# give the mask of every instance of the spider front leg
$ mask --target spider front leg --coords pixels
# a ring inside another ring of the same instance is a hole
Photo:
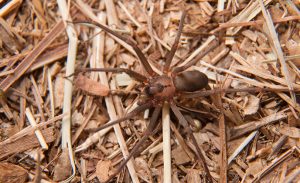
[[[217,39],[213,39],[212,41],[208,43],[208,45],[204,48],[203,49],[201,52],[199,52],[197,56],[186,64],[182,66],[175,67],[172,72],[174,73],[172,74],[176,74],[184,71],[190,67],[196,64],[201,59],[205,56],[211,51],[215,49],[219,44],[218,40]]]
[[[84,68],[82,69],[78,69],[72,74],[65,77],[69,77],[74,75],[78,73],[85,72],[105,72],[120,73],[124,72],[130,76],[138,81],[142,82],[146,82],[147,81],[147,77],[132,70],[124,68]]]
[[[124,36],[116,32],[115,32],[107,27],[97,22],[91,21],[93,22],[83,21],[81,22],[72,22],[75,23],[86,24],[90,26],[91,24],[96,26],[100,28],[106,32],[120,39],[128,44],[132,47],[140,61],[146,71],[150,76],[154,76],[155,74],[155,73],[149,63],[147,59],[141,50],[137,45],[133,39],[129,37]]]
[[[118,119],[114,121],[109,122],[97,128],[91,129],[88,131],[96,132],[102,130],[106,128],[114,125],[126,120],[128,120],[134,117],[140,113],[146,110],[147,109],[151,108],[153,104],[151,103],[153,102],[148,102],[144,104],[141,104],[143,105],[137,107],[132,111],[123,117]]]
[[[150,122],[145,132],[144,133],[143,137],[141,138],[137,144],[136,143],[128,156],[119,166],[115,172],[111,175],[110,176],[105,182],[106,183],[113,179],[125,166],[130,159],[139,153],[142,149],[139,148],[145,143],[145,142],[148,138],[153,132],[155,128],[157,125],[158,120],[157,120],[159,116],[161,109],[161,107],[156,107],[151,117]]]
[[[168,72],[171,64],[171,60],[172,61],[176,51],[177,50],[180,38],[180,37],[182,33],[184,20],[187,12],[185,11],[183,11],[180,21],[179,25],[179,29],[174,42],[170,51],[170,52],[167,53],[166,58],[166,62],[164,66],[164,73]]]
[[[171,108],[177,118],[179,122],[184,128],[187,132],[192,140],[193,143],[196,148],[196,155],[199,160],[200,162],[201,160],[204,169],[207,175],[208,182],[213,183],[213,179],[206,164],[205,159],[201,151],[199,146],[198,145],[191,129],[188,124],[188,123],[182,114],[177,106],[173,103],[171,103]]]

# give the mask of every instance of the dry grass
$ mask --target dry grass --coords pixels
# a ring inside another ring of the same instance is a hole
[[[189,68],[203,72],[209,77],[209,87],[222,92],[208,97],[177,98],[181,111],[192,124],[197,142],[201,149],[210,172],[216,182],[293,182],[300,181],[299,155],[300,149],[299,90],[300,68],[300,50],[299,1],[293,0],[278,1],[264,0],[215,0],[173,1],[169,0],[151,1],[126,0],[120,1],[103,0],[99,1],[44,1],[36,0],[28,1],[10,0],[0,2],[0,104],[0,182],[47,182],[72,180],[74,182],[87,182],[104,181],[117,168],[119,164],[143,135],[153,111],[149,110],[127,121],[95,133],[88,131],[109,121],[120,118],[137,106],[141,87],[138,82],[123,74],[99,73],[92,72],[74,76],[75,80],[64,77],[74,72],[74,68],[127,68],[146,74],[129,44],[90,25],[71,24],[70,21],[93,21],[105,24],[113,30],[132,37],[145,54],[154,71],[160,74],[163,67],[164,57],[171,47],[177,32],[182,9],[186,9],[188,13],[184,25],[179,47],[172,62],[171,67],[188,65],[206,50],[217,44],[215,48]],[[143,146],[141,151],[113,181],[124,182],[194,182],[205,182],[205,171],[193,152],[196,148],[165,103],[160,119],[163,124],[157,127],[156,131]],[[269,88],[267,93],[260,89],[241,92],[237,91],[225,94],[226,90],[233,88],[244,89],[250,87]]]

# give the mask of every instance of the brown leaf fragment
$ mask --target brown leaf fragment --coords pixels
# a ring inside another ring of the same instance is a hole
[[[299,55],[300,53],[300,46],[299,42],[296,41],[292,39],[288,40],[286,43],[286,47],[289,54],[290,55]],[[295,65],[299,67],[300,65],[300,59],[298,58],[296,58],[292,60]]]
[[[122,53],[121,55],[120,53],[121,60],[126,63],[130,66],[132,66],[135,62],[136,59],[134,59],[136,58],[128,54]]]
[[[139,157],[134,159],[136,160],[135,161],[136,169],[139,175],[143,177],[143,180],[146,180],[150,182],[153,182],[150,169],[148,166],[147,162],[143,158]]]
[[[194,169],[190,169],[189,171],[188,169],[187,178],[187,182],[202,182],[199,171]]]
[[[249,38],[251,41],[256,42],[256,41],[258,37],[258,35],[254,32],[250,30],[245,30],[241,33],[246,37]]]
[[[111,161],[110,160],[104,161],[100,160],[100,162],[99,160],[96,166],[96,175],[100,182],[102,182],[106,181],[109,177],[109,169],[111,165]]]
[[[294,127],[282,126],[284,127],[281,127],[277,130],[282,134],[292,138],[300,138],[300,129],[295,127]]]
[[[84,76],[79,74],[77,78],[75,80],[75,86],[76,88],[88,93],[88,94],[98,96],[107,96],[109,93],[109,88],[104,85],[103,85],[96,81],[88,78]]]
[[[255,153],[255,156],[258,157],[262,158],[266,157],[271,153],[272,149],[272,147],[270,146],[266,146],[268,147],[265,147],[259,150]]]
[[[294,115],[291,113],[288,114],[288,120],[287,118],[288,122],[288,126],[293,127],[300,127],[300,119],[298,118],[296,119]]]
[[[3,183],[9,182],[12,183],[21,183],[26,182],[27,177],[28,175],[27,171],[23,168],[19,166],[9,163],[0,163],[0,182]]]
[[[172,154],[173,158],[175,161],[177,165],[181,165],[186,163],[190,161],[191,160],[186,153],[182,148],[181,146],[178,146],[176,149],[172,150]]]
[[[249,95],[248,100],[244,108],[243,112],[245,116],[249,115],[253,115],[254,114],[258,111],[260,102],[260,99],[253,95]]]
[[[67,179],[72,173],[72,169],[68,152],[68,149],[66,148],[64,149],[63,149],[62,153],[59,158],[58,161],[55,166],[54,171],[53,180],[56,181],[61,181]]]
[[[62,77],[57,77],[54,84],[54,100],[55,108],[57,108],[62,107],[63,103],[64,91],[63,87],[64,85],[64,78]]]
[[[247,176],[248,175],[252,175],[253,176],[260,172],[264,167],[265,166],[262,161],[261,159],[258,159],[252,162],[249,162],[249,167],[246,171]]]

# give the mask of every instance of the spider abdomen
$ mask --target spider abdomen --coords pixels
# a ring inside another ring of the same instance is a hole
[[[197,91],[204,88],[208,85],[208,77],[203,73],[199,71],[193,70],[194,71],[189,71],[181,72],[180,74],[176,75],[173,81],[176,89],[177,91],[181,91],[192,92]]]

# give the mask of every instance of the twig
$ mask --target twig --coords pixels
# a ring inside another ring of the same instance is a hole
[[[55,109],[54,96],[53,85],[51,75],[50,70],[48,67],[47,72],[48,88],[50,97],[50,101],[51,117],[53,118],[55,115]]]
[[[247,133],[249,133],[260,128],[265,125],[279,121],[287,118],[287,115],[284,110],[280,112],[276,113],[265,117],[257,121],[249,122],[246,124],[235,127],[231,129],[230,134],[231,134],[230,139],[235,139]]]
[[[8,1],[7,3],[4,3],[4,6],[0,8],[0,17],[3,17],[4,16],[13,10],[17,7],[22,3],[22,0],[10,0],[12,1]]]
[[[217,11],[219,12],[224,10],[225,1],[227,0],[218,0]]]
[[[69,178],[62,182],[68,182],[72,180],[75,175],[76,171],[73,153],[71,139],[71,115],[72,93],[73,87],[72,80],[73,82],[73,77],[69,77],[68,79],[65,79],[64,86],[63,112],[64,113],[68,113],[68,115],[63,118],[62,123],[62,139],[61,146],[63,150],[68,150],[68,153],[70,161],[72,168],[72,174]],[[66,74],[67,76],[73,73],[74,73],[75,68],[75,64],[77,49],[77,34],[73,26],[74,25],[67,25],[65,30],[66,30],[68,36],[69,42],[67,61],[66,70]],[[58,6],[62,16],[63,21],[65,22],[70,19],[69,13],[70,13],[68,6],[65,0],[57,0]]]
[[[216,37],[213,35],[209,37],[205,42],[206,43],[201,44],[201,46],[194,51],[186,60],[179,65],[179,67],[181,67],[187,64],[191,61],[201,52],[207,47],[214,41],[216,40]]]
[[[284,153],[279,157],[275,159],[267,166],[262,170],[254,176],[253,182],[257,182],[263,177],[267,174],[277,166],[283,162],[289,157],[296,151],[298,151],[299,154],[299,148],[296,146],[295,146],[293,147]]]
[[[220,26],[213,32],[216,32],[223,29],[234,27],[239,27],[252,26],[256,26],[264,24],[266,22],[263,20],[257,20],[255,21],[250,21],[234,23],[220,23]],[[279,18],[273,19],[273,22],[276,23],[284,23],[290,21],[295,21],[300,19],[300,16],[296,15],[294,16],[288,16],[283,18]]]
[[[132,16],[125,6],[121,1],[118,1],[118,4],[128,17],[137,27],[142,27],[140,23]]]
[[[293,87],[291,82],[291,78],[286,62],[284,58],[283,51],[282,51],[280,43],[278,39],[277,34],[270,15],[265,8],[264,4],[262,0],[259,0],[260,6],[261,9],[267,25],[273,45],[275,49],[275,53],[276,53],[280,63],[283,74],[286,80],[287,85],[290,90],[290,94],[295,104],[296,102],[296,96],[294,91],[293,93]]]
[[[219,117],[219,125],[220,143],[221,150],[220,157],[220,183],[226,183],[227,181],[227,135],[225,119],[224,110],[221,98],[221,94],[217,94],[219,95],[216,95],[216,104],[219,109],[221,112],[220,116]]]
[[[35,133],[40,144],[42,148],[42,149],[47,150],[48,148],[48,146],[40,130],[38,129],[36,129],[35,132]],[[33,128],[37,128],[36,127],[37,124],[29,108],[26,108],[26,109],[25,113],[28,119],[28,120]]]
[[[172,182],[171,163],[171,139],[170,132],[171,134],[170,121],[170,112],[169,114],[170,108],[168,103],[164,103],[162,113],[162,121],[163,139],[163,151],[164,171],[163,175],[164,179],[164,182]]]
[[[258,132],[259,131],[255,131],[251,133],[238,147],[228,159],[228,165],[232,164],[231,163],[236,157],[250,142],[256,135]]]

